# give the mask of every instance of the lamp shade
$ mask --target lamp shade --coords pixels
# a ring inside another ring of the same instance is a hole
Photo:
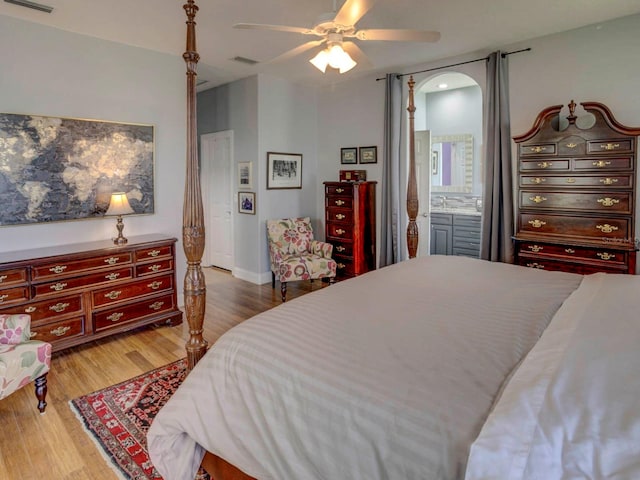
[[[125,215],[130,214],[134,212],[129,203],[125,192],[114,192],[111,196],[110,203],[108,209],[105,214],[107,216],[114,216]]]
[[[310,61],[314,66],[324,73],[325,73],[327,66],[331,66],[333,68],[338,69],[340,73],[344,73],[350,70],[357,65],[357,64],[343,48],[338,42],[330,45],[327,49],[321,51],[313,58]]]

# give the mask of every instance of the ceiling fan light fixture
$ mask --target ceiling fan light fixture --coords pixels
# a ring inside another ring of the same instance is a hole
[[[324,74],[329,63],[329,55],[326,50],[321,50],[316,56],[309,60],[311,64],[315,66],[319,70]]]
[[[343,48],[340,44],[336,43],[329,46],[328,48],[321,51],[313,58],[309,62],[325,74],[327,66],[337,69],[340,73],[344,73],[354,68],[357,64]]]

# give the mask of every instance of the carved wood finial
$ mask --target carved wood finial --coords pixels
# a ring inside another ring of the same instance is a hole
[[[577,105],[574,101],[573,98],[569,104],[568,103],[569,111],[569,115],[567,116],[567,120],[568,120],[570,124],[574,124],[577,118],[575,114],[575,109]]]
[[[409,105],[407,109],[409,113],[409,175],[407,189],[407,211],[409,219],[407,230],[407,245],[409,258],[415,258],[417,253],[419,237],[418,227],[416,221],[419,207],[418,202],[417,180],[416,176],[415,157],[414,113],[416,109],[414,102],[414,90],[415,82],[412,75],[408,81],[409,91]]]

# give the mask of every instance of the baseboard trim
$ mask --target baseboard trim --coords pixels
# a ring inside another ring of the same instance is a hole
[[[271,281],[271,272],[256,273],[244,270],[240,268],[234,267],[232,271],[233,276],[242,280],[248,281],[252,283],[260,285],[272,282]]]

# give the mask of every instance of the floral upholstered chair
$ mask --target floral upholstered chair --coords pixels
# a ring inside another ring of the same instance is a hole
[[[272,287],[275,288],[276,279],[280,282],[282,301],[286,300],[287,283],[291,281],[310,280],[328,278],[331,284],[335,281],[336,269],[336,262],[331,258],[333,246],[328,243],[314,240],[312,228],[309,217],[273,220],[267,220],[267,231],[272,277]]]
[[[46,378],[50,368],[51,354],[51,344],[41,341],[31,340],[30,323],[30,316],[24,314],[0,315],[0,400],[35,380],[35,391],[38,402],[39,412],[44,413],[46,405],[47,382]]]

